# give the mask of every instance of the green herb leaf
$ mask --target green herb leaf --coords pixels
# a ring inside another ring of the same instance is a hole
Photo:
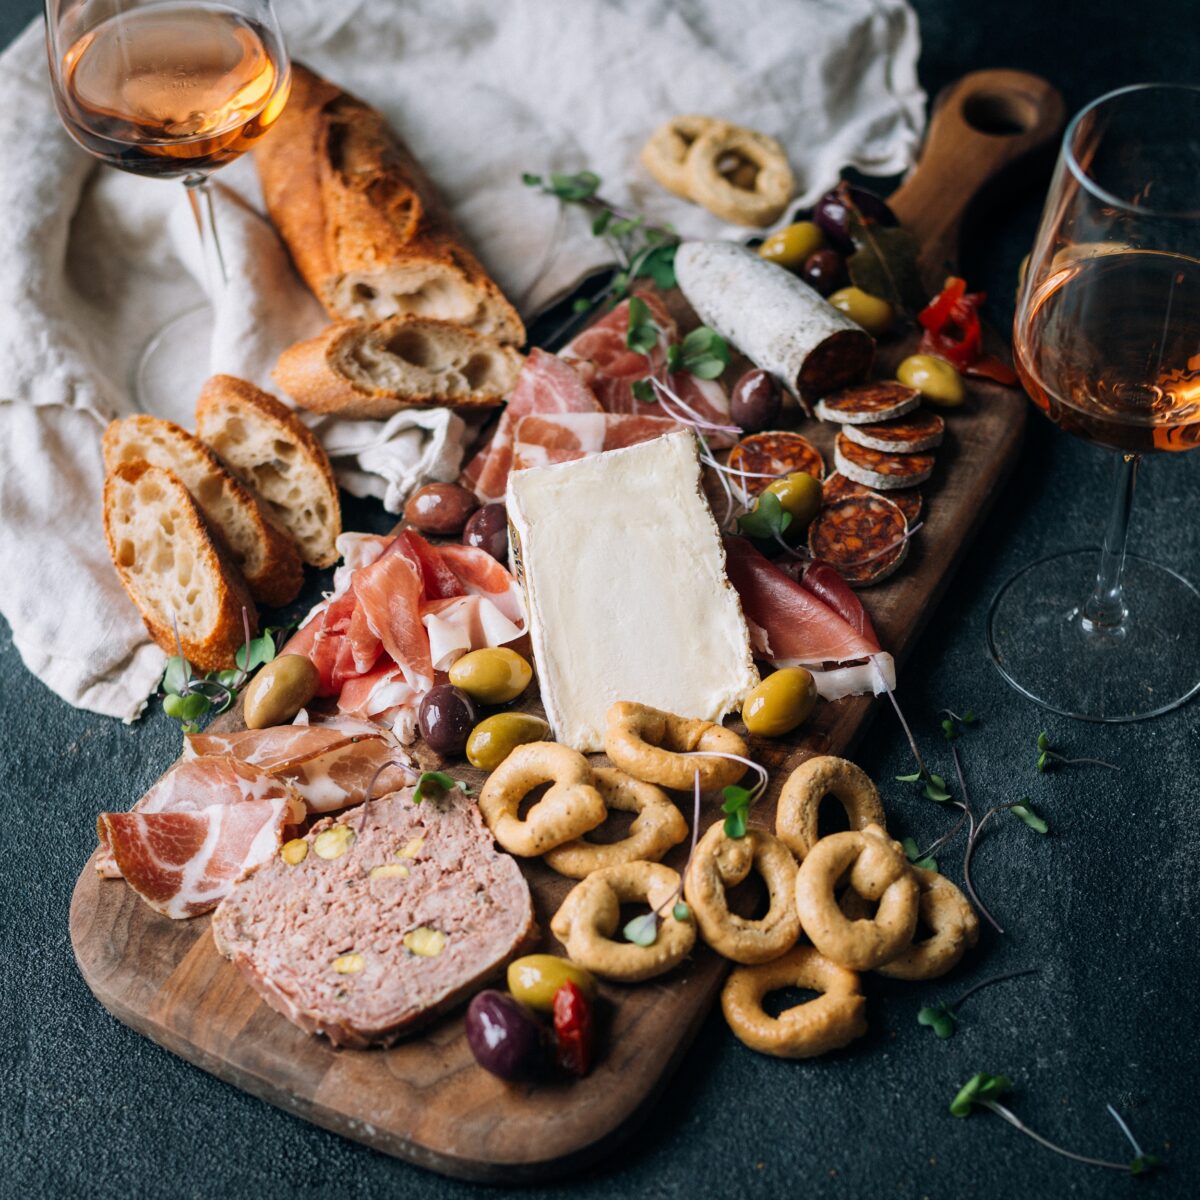
[[[678,245],[674,242],[667,244],[659,245],[645,255],[635,270],[635,277],[649,277],[657,287],[663,290],[668,290],[676,286],[674,262]],[[654,230],[647,234],[647,237],[654,237]]]
[[[585,297],[578,297],[572,304],[572,312],[579,314],[589,311],[593,306],[593,300]]]
[[[706,326],[700,326],[689,333],[680,344],[679,363],[682,368],[698,378],[709,380],[719,377],[730,362],[730,349],[725,340],[714,330]]]
[[[524,185],[531,187],[540,187],[543,183],[543,178],[541,175],[529,173],[522,173],[521,180]]]
[[[414,804],[419,804],[428,796],[442,795],[456,785],[456,781],[448,773],[425,771],[419,776],[412,799]],[[465,791],[465,785],[461,785]]]
[[[1038,736],[1037,741],[1037,749],[1041,752],[1045,752],[1050,750],[1050,746],[1047,734],[1045,731],[1041,731]]]
[[[1151,1153],[1143,1153],[1134,1158],[1129,1166],[1130,1174],[1136,1176],[1148,1173],[1158,1168],[1161,1164],[1161,1158]]]
[[[186,694],[191,676],[190,666],[185,659],[178,656],[172,656],[167,661],[161,683],[161,689],[169,695],[182,696]]]
[[[946,803],[952,799],[951,793],[944,787],[940,787],[930,781],[922,788],[922,793],[925,798],[938,803]]]
[[[636,380],[632,385],[632,393],[635,398],[644,403],[657,403],[657,397],[652,382],[648,379]]]
[[[561,200],[568,202],[576,202],[588,199],[595,194],[601,183],[600,177],[593,172],[585,170],[574,174],[551,173],[548,191]]]
[[[650,314],[648,306],[638,297],[634,296],[629,299],[627,331],[625,340],[628,348],[638,353],[649,355],[658,343],[660,331]]]
[[[721,810],[727,815],[724,825],[725,834],[732,838],[741,838],[746,835],[748,811],[753,799],[753,793],[747,789],[734,784],[723,788],[724,801]]]
[[[231,689],[237,686],[238,681],[241,680],[242,672],[235,669],[223,669],[225,670],[214,671],[209,673],[208,678],[217,682],[223,686]]]
[[[911,783],[921,782],[923,776],[919,771],[908,775],[901,775],[894,777],[896,781]]]
[[[948,717],[942,720],[941,726],[944,736],[947,741],[954,741],[959,735],[957,727],[954,721]]]
[[[1037,769],[1041,774],[1046,772],[1048,761],[1048,751],[1042,751],[1038,756],[1036,764]]]
[[[608,223],[607,228],[608,233],[615,237],[625,237],[634,232],[644,224],[644,217],[639,216],[635,217],[616,219]]]
[[[208,712],[211,706],[210,700],[198,692],[194,692],[186,695],[168,694],[163,700],[163,709],[167,716],[180,721],[193,721]]]
[[[912,837],[904,837],[901,842],[909,861],[920,868],[938,873],[938,866],[936,860],[930,855],[921,855],[918,843]]]
[[[968,709],[961,717],[962,722],[968,726],[976,723],[978,719],[972,710]]]
[[[917,1018],[920,1025],[930,1027],[939,1039],[946,1040],[953,1036],[956,1030],[957,1019],[953,1011],[945,1005],[924,1006],[919,1010]]]
[[[247,645],[242,645],[238,650],[235,656],[235,662],[242,671],[248,673],[273,660],[277,653],[274,639],[268,634],[264,634],[248,642],[248,646],[250,653],[248,664],[246,655]]]
[[[748,829],[745,809],[728,814],[724,822],[724,832],[729,838],[739,839],[745,837]]]
[[[1009,811],[1038,833],[1043,835],[1048,833],[1048,824],[1044,818],[1034,810],[1028,798],[1024,798],[1021,802],[1012,806]]]
[[[770,540],[785,533],[792,522],[792,515],[784,509],[778,496],[770,492],[763,492],[759,496],[753,509],[748,513],[738,518],[739,531],[755,539]]]
[[[915,313],[925,306],[926,299],[917,268],[918,243],[910,233],[898,227],[888,227],[864,221],[858,213],[850,211],[848,215],[848,231],[857,251],[846,259],[846,266],[852,284],[869,294],[885,300],[899,310]]]
[[[666,354],[666,366],[669,373],[676,373],[680,368],[682,352],[678,343],[673,343],[668,346]]]
[[[675,920],[682,922],[690,920],[691,914],[690,908],[685,902],[679,901],[673,906],[672,913]]]
[[[994,1076],[981,1072],[973,1076],[959,1091],[950,1105],[950,1113],[957,1117],[964,1118],[970,1115],[976,1103],[986,1100],[994,1100],[1011,1089],[1011,1082],[1006,1076]]]
[[[652,911],[629,920],[623,930],[624,935],[629,942],[644,947],[653,945],[657,939],[658,929],[658,915]]]
[[[612,218],[612,214],[610,210],[604,209],[597,215],[592,224],[592,233],[596,236],[602,236],[608,228]]]

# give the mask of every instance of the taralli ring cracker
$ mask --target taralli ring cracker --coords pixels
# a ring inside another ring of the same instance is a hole
[[[828,960],[811,946],[797,946],[784,956],[759,966],[735,968],[724,985],[721,999],[723,1012],[732,1031],[744,1044],[757,1051],[783,1058],[810,1058],[844,1046],[867,1032],[866,1003],[861,993],[857,974]],[[815,999],[783,1011],[778,1018],[772,1018],[762,1008],[766,994],[789,986],[816,990],[823,993]]]
[[[687,156],[697,138],[703,133],[721,123],[712,118],[696,114],[684,114],[672,118],[659,127],[645,144],[640,155],[641,161],[656,181],[669,191],[686,199],[691,199],[689,174],[686,165]]]
[[[758,132],[722,123],[717,123],[702,132],[689,149],[685,162],[690,197],[722,220],[748,227],[760,227],[774,223],[783,213],[795,192],[795,181],[784,151],[778,140]],[[747,165],[745,179],[740,172]]]
[[[695,775],[699,771],[702,791],[714,791],[737,782],[746,771],[744,765],[724,758],[684,757],[692,752],[747,756],[748,748],[743,739],[732,730],[713,722],[684,718],[633,702],[618,701],[607,711],[605,749],[614,764],[635,778],[664,787],[683,791],[692,789]]]
[[[872,970],[897,957],[911,944],[917,926],[919,906],[919,884],[898,843],[891,841],[880,827],[872,825],[861,831],[850,831],[823,838],[808,852],[797,874],[796,895],[797,909],[804,931],[822,954],[853,970]],[[834,891],[847,875],[850,887],[865,899],[879,902],[874,918],[849,920],[840,907]]]
[[[696,931],[691,920],[678,921],[668,903],[679,887],[679,873],[658,863],[634,862],[600,869],[573,887],[551,922],[551,930],[565,947],[570,960],[602,977],[623,982],[637,982],[663,974],[683,960],[694,946]],[[656,911],[665,907],[654,942],[647,946],[612,940],[621,920],[620,905],[646,903]]]
[[[581,879],[603,868],[636,861],[658,862],[674,846],[686,840],[689,831],[687,822],[680,811],[660,789],[613,768],[594,768],[595,784],[609,809],[637,813],[624,840],[610,843],[598,843],[579,838],[548,851],[543,859],[552,869],[565,876]]]
[[[721,955],[737,963],[756,964],[776,959],[789,950],[799,937],[800,926],[794,903],[796,864],[789,849],[776,837],[759,830],[750,830],[741,838],[730,838],[725,832],[723,822],[713,823],[698,844],[684,879],[684,893],[704,940]],[[744,881],[752,869],[756,869],[766,884],[769,900],[768,913],[755,921],[730,912],[725,891]]]
[[[966,896],[950,881],[936,872],[913,866],[920,887],[919,922],[931,931],[930,937],[919,939],[894,959],[876,968],[879,974],[892,978],[915,981],[940,977],[957,965],[968,949],[976,945],[979,935],[978,917]],[[842,909],[848,917],[856,918],[869,915],[870,905],[852,890],[842,898]]]
[[[909,547],[907,520],[898,505],[881,496],[850,496],[824,506],[810,525],[808,532],[809,547],[814,557],[829,563],[853,586],[862,587],[880,582],[890,576],[906,559]]]
[[[593,784],[593,773],[584,755],[551,741],[518,745],[489,776],[478,799],[479,810],[497,842],[514,856],[533,857],[579,837],[603,822],[607,812],[602,796]],[[536,787],[546,783],[553,784],[522,819],[517,815],[523,798]]]
[[[817,842],[820,804],[826,795],[832,795],[844,807],[852,830],[861,830],[873,825],[886,830],[886,819],[878,791],[869,776],[853,762],[834,756],[817,756],[804,761],[791,774],[783,786],[778,800],[775,833],[799,859],[803,860]]]

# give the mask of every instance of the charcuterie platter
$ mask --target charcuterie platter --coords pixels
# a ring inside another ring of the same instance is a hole
[[[671,971],[640,985],[604,981],[596,1064],[584,1077],[514,1085],[477,1068],[459,1007],[389,1048],[356,1048],[360,1027],[331,1040],[306,1034],[304,1013],[285,1020],[213,941],[213,917],[172,920],[149,907],[131,888],[103,879],[90,861],[76,887],[71,913],[71,938],[84,979],[106,1008],[125,1023],[204,1069],[305,1119],[447,1175],[489,1181],[529,1179],[586,1163],[618,1139],[665,1084],[720,991],[730,964],[700,941]],[[829,466],[884,487],[900,458],[909,470],[935,440],[918,538],[904,536],[908,514],[889,499],[865,500],[852,489],[825,499],[826,512],[845,510],[863,521],[898,521],[902,537],[894,575],[869,579],[869,613],[880,643],[902,666],[1015,461],[1024,424],[1025,398],[1015,389],[972,377],[965,404],[944,410],[898,411],[895,391],[842,403],[846,424],[808,419],[795,426]],[[965,78],[940,97],[921,162],[888,204],[920,246],[919,267],[931,295],[955,262],[962,221],[973,204],[1010,164],[1048,146],[1062,123],[1061,99],[1045,82],[1023,73],[990,70]],[[530,853],[518,859],[532,898],[532,920],[523,917],[512,860],[481,846],[465,818],[453,852],[480,861],[495,911],[486,915],[493,937],[549,952],[573,933],[559,909],[576,882]],[[852,693],[823,701],[794,733],[764,738],[730,721],[772,781],[748,818],[751,829],[770,829],[782,782],[806,758],[847,752],[867,725],[877,697]],[[553,526],[553,488],[509,487],[509,514],[527,577],[546,552],[534,539]],[[588,695],[565,680],[547,704],[532,684],[514,708],[573,731],[571,743],[595,751]],[[406,851],[429,836],[412,813],[371,802],[356,827],[360,848],[385,835],[405,844],[395,862],[372,870],[407,878]],[[340,353],[328,339],[296,348],[285,369],[325,398],[340,396],[353,382],[325,379]],[[540,680],[554,676],[554,592],[533,592],[526,577],[531,642]],[[480,393],[511,369],[508,354],[470,358],[480,348],[464,334],[468,364],[453,387]],[[250,895],[241,895],[235,913],[222,906],[217,935],[230,957],[258,918]],[[872,377],[885,381],[917,348],[918,330],[881,341]],[[336,859],[340,824],[322,825],[295,844],[297,865],[307,854]],[[453,775],[479,796],[490,772],[454,763]],[[452,769],[420,741],[414,753],[422,770]],[[635,465],[646,447],[682,445],[666,436],[619,450]],[[215,735],[242,728],[240,705],[206,731]],[[607,480],[588,481],[586,463],[572,463],[580,492],[592,485],[602,500]],[[350,975],[363,969],[360,954],[341,954],[332,969]],[[689,849],[679,843],[662,860],[682,872]],[[847,531],[832,522],[823,543],[833,554]],[[696,321],[676,295],[665,298],[684,326]],[[488,303],[486,319],[494,325],[507,319],[505,305]],[[411,953],[424,957],[441,949],[405,938]],[[667,471],[671,450],[653,450],[655,470]],[[716,819],[718,806],[709,800],[700,832]],[[701,316],[712,326],[723,321],[717,304]],[[382,1013],[378,1027],[395,1033],[402,1025]],[[687,535],[686,514],[671,514],[672,527]],[[532,481],[561,468],[516,472]],[[702,562],[679,585],[699,584]],[[136,488],[139,476],[128,470],[121,480]],[[871,419],[873,403],[892,421]],[[530,639],[512,643],[528,655]]]

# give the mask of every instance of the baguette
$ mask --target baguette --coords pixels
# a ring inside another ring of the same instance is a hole
[[[257,632],[257,618],[251,598],[240,575],[224,560],[208,532],[199,508],[178,476],[166,469],[143,462],[119,463],[106,479],[102,505],[108,549],[123,585],[140,612],[151,637],[168,654],[177,653],[172,618],[176,621],[184,656],[201,672],[235,667],[235,655],[245,638],[243,609],[248,617],[251,635]]]
[[[438,405],[456,408],[500,405],[514,385],[523,360],[518,352],[485,335],[441,321],[409,316],[374,322],[344,322],[335,324],[313,339],[293,345],[283,352],[272,375],[278,384],[302,408],[354,418],[385,418],[405,408]]]
[[[330,461],[318,439],[284,404],[248,382],[228,375],[215,375],[205,383],[196,406],[196,432],[224,464],[292,535],[305,562],[318,567],[330,567],[339,557],[335,542],[341,531],[341,513],[336,483]]]
[[[303,584],[303,570],[299,554],[289,534],[266,517],[251,494],[220,464],[213,452],[198,439],[170,421],[144,414],[138,414],[110,422],[102,440],[106,473],[112,473],[119,464],[141,461],[170,470],[180,479],[198,505],[213,536],[245,578],[253,598],[275,608],[292,602]]]
[[[464,242],[445,205],[419,164],[377,111],[299,64],[294,64],[290,99],[276,125],[253,151],[269,215],[287,245],[298,270],[333,319],[377,319],[408,314],[451,321],[519,346],[526,337],[520,317]]]

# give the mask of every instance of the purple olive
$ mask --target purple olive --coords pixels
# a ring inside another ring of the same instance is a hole
[[[468,518],[478,507],[478,501],[472,492],[455,483],[431,483],[420,488],[410,497],[405,507],[404,516],[407,521],[420,531],[437,535],[457,535],[461,533]]]
[[[730,406],[731,420],[745,432],[756,432],[772,428],[780,411],[782,402],[781,390],[776,379],[766,371],[757,368],[748,371],[737,380],[731,393]]]
[[[532,1079],[543,1069],[546,1055],[545,1029],[533,1013],[509,994],[493,989],[479,992],[468,1005],[465,1021],[467,1041],[476,1060],[482,1068],[503,1079],[514,1081]]]
[[[830,249],[822,249],[811,254],[801,268],[800,277],[823,296],[828,296],[848,283],[849,279],[845,261],[837,251]]]
[[[866,189],[855,187],[843,181],[819,199],[813,211],[813,220],[821,229],[832,246],[844,253],[851,253],[855,248],[849,234],[849,213],[851,205],[868,221],[887,226],[896,226],[897,219],[885,202],[879,197]]]
[[[463,544],[482,549],[500,562],[505,563],[508,557],[508,527],[506,509],[504,503],[489,503],[480,508],[467,520],[462,536]]]
[[[462,690],[449,684],[434,686],[423,698],[418,709],[418,723],[421,735],[429,747],[443,756],[457,756],[463,753],[469,736],[478,719],[476,708],[470,697]]]

